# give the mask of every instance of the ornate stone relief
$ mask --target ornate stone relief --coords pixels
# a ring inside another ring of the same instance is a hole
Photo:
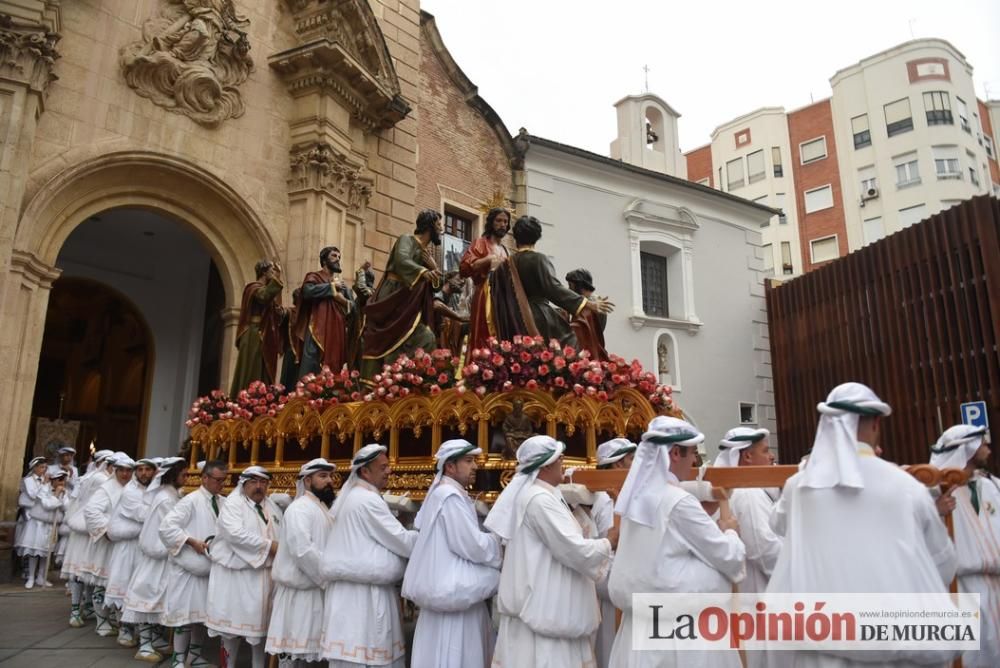
[[[26,24],[17,21],[7,15],[0,15],[0,75],[24,81],[35,90],[44,91],[47,85],[58,78],[52,71],[55,60],[60,57],[55,48],[60,36],[47,30],[41,26]]]
[[[169,110],[183,114],[204,125],[213,126],[227,119],[242,116],[245,108],[238,86],[247,80],[253,68],[247,32],[250,21],[237,15],[233,0],[168,0],[159,16],[145,21],[142,39],[123,48],[119,59],[127,84],[140,95]]]
[[[327,191],[344,202],[352,209],[362,211],[367,207],[373,192],[373,182],[363,175],[362,167],[349,162],[346,156],[337,152],[326,143],[317,143],[309,147],[293,152],[291,159],[291,178],[289,184],[291,190],[314,188]]]

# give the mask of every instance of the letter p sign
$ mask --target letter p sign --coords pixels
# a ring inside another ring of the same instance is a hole
[[[989,428],[986,401],[978,401],[974,402],[964,403],[960,405],[961,411],[962,423],[978,427]]]

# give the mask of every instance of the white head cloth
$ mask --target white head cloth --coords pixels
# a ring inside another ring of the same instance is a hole
[[[482,450],[467,440],[461,439],[452,439],[442,443],[435,454],[437,471],[424,499],[429,499],[432,493],[441,482],[446,461],[468,455],[482,455]],[[426,516],[425,509],[429,505],[425,502],[420,508],[415,516],[413,525],[417,530],[421,529]]]
[[[335,518],[340,508],[341,503],[350,491],[358,484],[359,479],[357,471],[362,467],[373,461],[381,454],[387,452],[388,447],[378,444],[368,444],[359,450],[352,459],[351,472],[347,479],[341,488],[329,510],[330,514]]]
[[[600,444],[597,449],[597,465],[602,466],[618,462],[629,454],[636,451],[638,446],[625,438],[616,438]]]
[[[127,454],[123,452],[116,452],[111,459],[111,465],[117,468],[123,468],[134,469],[137,463]]]
[[[57,454],[63,454],[70,453],[75,455],[76,451],[73,447],[65,446],[58,449]]]
[[[49,480],[55,480],[65,478],[69,474],[64,470],[60,469],[55,472],[50,474],[49,475]]]
[[[29,463],[27,469],[27,474],[32,474],[35,466],[42,463],[48,464],[46,458],[41,456],[39,456],[32,459]]]
[[[135,461],[135,466],[144,465],[154,467],[158,467],[158,460],[161,460],[161,458],[141,458]]]
[[[946,430],[931,449],[930,464],[940,469],[947,468],[965,468],[972,457],[981,446],[987,430],[982,427],[962,424],[953,426]]]
[[[161,460],[156,474],[146,489],[146,493],[151,494],[162,485],[162,478],[170,469],[181,463],[185,462],[185,459],[181,457],[168,457]]]
[[[296,498],[301,498],[305,492],[304,478],[312,474],[322,471],[334,472],[336,468],[335,464],[330,462],[323,458],[316,458],[302,465],[297,475],[296,484]]]
[[[867,386],[853,381],[838,386],[831,391],[826,401],[818,404],[817,409],[821,414],[813,447],[802,473],[801,486],[811,488],[850,487],[859,489],[865,487],[859,465],[860,457],[857,451],[857,430],[861,416],[891,415],[891,408],[885,403]]]
[[[685,420],[660,415],[651,421],[636,451],[635,457],[615,505],[615,512],[626,518],[649,527],[654,526],[659,493],[669,484],[678,482],[676,476],[669,471],[669,452],[675,446],[696,446],[704,440],[705,436]]]
[[[270,481],[272,478],[271,474],[263,467],[254,465],[243,470],[239,475],[237,483],[232,492],[228,496],[236,496],[243,493],[243,486],[246,481],[251,479],[266,480]]]
[[[200,473],[202,472],[206,464],[206,460],[201,460],[196,463],[196,470]]]
[[[516,453],[518,464],[515,475],[498,497],[484,522],[485,526],[505,540],[511,539],[523,518],[517,511],[517,499],[524,490],[529,489],[537,478],[540,469],[556,461],[565,451],[565,444],[545,435],[537,435],[528,438],[520,445]]]
[[[735,467],[739,465],[739,459],[742,451],[770,435],[768,430],[764,428],[756,429],[745,427],[736,427],[728,431],[720,442],[720,451],[713,465],[717,467]]]

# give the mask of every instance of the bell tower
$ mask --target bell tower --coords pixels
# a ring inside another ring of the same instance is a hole
[[[627,96],[615,103],[618,137],[611,143],[610,150],[611,157],[639,167],[686,179],[686,163],[679,149],[677,122],[680,116],[672,107],[659,97],[651,93]]]

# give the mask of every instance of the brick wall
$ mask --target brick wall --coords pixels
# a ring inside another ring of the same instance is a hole
[[[709,186],[715,187],[711,153],[711,145],[709,144],[684,154],[687,164],[687,179],[694,182],[707,178],[709,179]]]
[[[811,260],[810,241],[837,234],[840,256],[848,254],[848,245],[836,145],[833,128],[830,100],[827,99],[787,114],[792,155],[791,159],[796,187],[795,197],[798,216],[803,262],[803,271],[810,271],[814,266]],[[805,192],[828,184],[832,187],[833,207],[807,214],[805,210]],[[799,144],[820,137],[826,136],[827,158],[802,165]]]

